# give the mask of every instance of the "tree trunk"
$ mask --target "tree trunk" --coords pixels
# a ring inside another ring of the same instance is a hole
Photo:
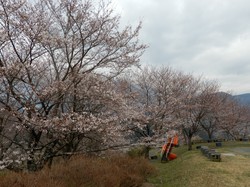
[[[183,133],[186,143],[188,147],[188,151],[191,150],[192,150],[192,140],[191,142],[193,134],[189,129],[183,129]]]
[[[212,140],[212,132],[209,132],[208,130],[208,138],[211,143]]]
[[[32,160],[28,160],[27,163],[27,167],[28,171],[32,171],[33,172],[38,170],[40,168],[38,168],[36,163],[35,163],[34,159],[30,159]]]
[[[149,152],[151,148],[149,147],[151,146],[145,146],[143,152],[144,152],[144,156],[147,160],[149,157]]]
[[[187,136],[187,139],[188,151],[192,150],[192,140],[191,142],[192,136]]]

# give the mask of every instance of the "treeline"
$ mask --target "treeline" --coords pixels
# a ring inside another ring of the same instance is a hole
[[[178,71],[168,67],[162,67],[160,68],[145,68],[133,74],[129,79],[125,79],[121,82],[124,86],[124,93],[132,93],[128,105],[134,110],[133,114],[137,114],[137,119],[135,116],[134,121],[144,123],[144,128],[136,128],[135,122],[131,122],[131,128],[140,140],[144,137],[146,141],[159,139],[163,137],[165,133],[173,129],[178,131],[180,135],[183,135],[184,140],[188,145],[190,151],[192,148],[192,138],[198,134],[206,134],[208,142],[214,139],[233,139],[246,138],[249,132],[249,107],[241,105],[230,93],[220,92],[220,88],[217,82],[208,80]]]

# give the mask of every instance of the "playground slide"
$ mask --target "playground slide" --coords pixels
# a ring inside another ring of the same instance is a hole
[[[162,147],[161,154],[161,160],[162,162],[167,161],[173,160],[177,158],[177,155],[173,153],[171,153],[173,147],[177,145],[178,145],[178,136],[176,135],[172,138],[168,138],[168,139],[164,144]]]

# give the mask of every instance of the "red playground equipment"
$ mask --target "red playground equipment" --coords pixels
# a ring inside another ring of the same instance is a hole
[[[178,145],[178,137],[179,136],[175,135],[172,137],[168,138],[162,147],[161,154],[161,162],[165,162],[176,159],[177,157],[177,155],[173,153],[171,153],[173,147]]]

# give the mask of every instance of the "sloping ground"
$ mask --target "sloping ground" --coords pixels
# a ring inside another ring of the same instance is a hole
[[[222,153],[222,162],[214,162],[209,160],[201,154],[200,150],[186,151],[185,147],[176,148],[174,151],[179,156],[176,160],[163,164],[158,161],[153,161],[154,165],[158,168],[159,175],[148,180],[156,186],[165,187],[232,187],[245,187],[249,186],[250,182],[250,158],[248,154],[245,154],[250,148],[249,143],[244,143],[238,142],[234,143],[228,142],[227,143],[223,142],[222,147],[218,148],[217,147],[217,151]],[[211,148],[215,148],[214,144],[205,144]],[[229,156],[224,153],[232,153],[236,156]],[[244,151],[243,155],[239,152]]]

